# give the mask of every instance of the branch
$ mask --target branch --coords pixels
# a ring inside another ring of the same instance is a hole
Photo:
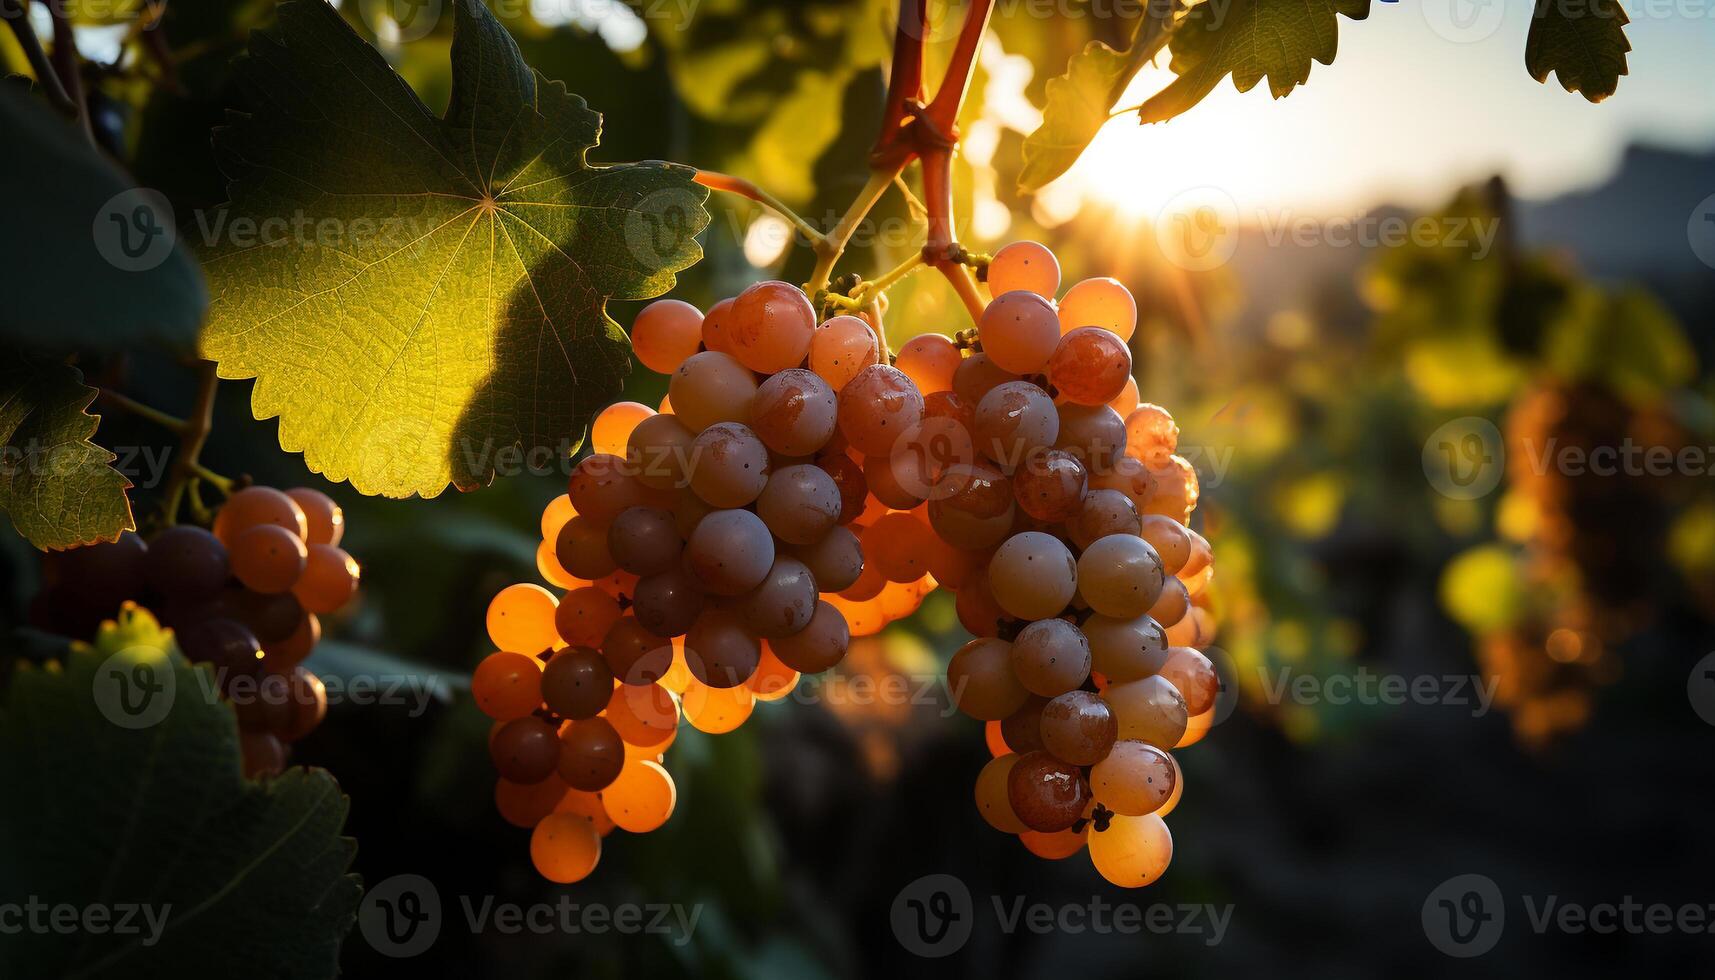
[[[49,102],[58,110],[70,117],[77,117],[78,110],[45,52],[30,22],[22,0],[0,0],[0,17],[6,21],[16,38]]]
[[[923,99],[923,43],[928,30],[928,0],[900,0],[891,67],[881,127],[872,152],[872,165],[882,167],[892,165],[881,161],[889,155],[902,129],[915,114]]]
[[[180,443],[180,449],[166,487],[165,515],[167,524],[174,524],[189,485],[197,479],[204,479],[221,489],[230,489],[232,482],[212,473],[200,464],[199,457],[212,429],[214,404],[219,382],[214,362],[200,361],[195,364],[198,378],[195,406],[184,422]]]
[[[741,196],[761,204],[775,212],[785,219],[814,246],[826,239],[824,234],[782,202],[749,180],[713,171],[699,170],[694,178],[695,182],[712,189]]]
[[[74,32],[61,3],[48,3],[52,18],[54,43],[52,59],[67,96],[71,100],[79,125],[93,146],[95,142],[94,132],[89,118],[87,102],[84,96],[80,67],[80,58]]]
[[[974,70],[976,57],[992,11],[993,0],[972,0],[965,19],[945,76],[926,113],[938,129],[947,134],[955,134],[959,112],[962,108]]]

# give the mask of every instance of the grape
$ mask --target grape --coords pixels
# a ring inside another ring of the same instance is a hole
[[[881,362],[880,342],[868,323],[858,317],[843,315],[831,318],[813,332],[809,356],[810,369],[837,393],[862,369]]]
[[[1200,533],[1187,528],[1186,533],[1191,543],[1190,555],[1185,564],[1176,574],[1183,580],[1187,580],[1197,575],[1212,563],[1212,551],[1209,543]]]
[[[618,827],[632,833],[647,833],[660,827],[671,815],[676,803],[676,787],[671,777],[660,764],[648,760],[628,762],[616,780],[602,794],[603,807]]]
[[[694,677],[709,687],[728,688],[743,684],[755,672],[760,656],[759,640],[747,630],[736,615],[723,609],[707,608],[687,633],[685,640],[686,661]]]
[[[291,724],[292,709],[289,694],[290,681],[286,675],[268,674],[256,680],[254,685],[240,684],[231,686],[227,692],[234,705],[238,723],[242,729],[278,734]]]
[[[1169,457],[1166,463],[1149,467],[1152,480],[1151,491],[1143,506],[1145,512],[1167,516],[1177,521],[1187,521],[1196,506],[1199,495],[1199,482],[1194,468],[1182,457],[1175,455]]]
[[[555,654],[542,670],[540,681],[541,700],[553,712],[563,718],[577,720],[593,718],[606,707],[613,690],[614,676],[607,662],[597,650],[584,646],[574,646]],[[592,787],[579,786],[587,791]]]
[[[777,701],[789,695],[799,682],[800,673],[781,661],[768,642],[764,642],[757,669],[744,686],[752,692],[756,701]]]
[[[1080,593],[1091,608],[1101,615],[1126,619],[1145,615],[1159,598],[1164,582],[1161,559],[1151,545],[1140,537],[1130,534],[1114,534],[1100,538],[1086,548],[1076,563]]]
[[[924,333],[911,338],[904,343],[895,360],[895,366],[907,375],[925,398],[934,393],[951,391],[955,374],[963,359],[960,349],[949,337],[935,333]]]
[[[975,637],[992,637],[998,634],[1002,622],[1008,617],[994,599],[988,582],[986,569],[979,567],[957,591],[955,602],[956,615],[963,627]]]
[[[573,817],[591,825],[599,838],[607,836],[614,829],[615,825],[602,806],[600,794],[574,790],[566,788],[560,800],[554,808],[554,814]],[[627,752],[634,748],[627,743]],[[553,777],[561,786],[565,784]]]
[[[240,532],[231,548],[230,559],[234,575],[249,589],[264,594],[282,593],[290,590],[303,574],[308,558],[308,553],[302,538],[279,526],[272,524],[258,524]]]
[[[268,670],[279,673],[288,671],[308,658],[321,637],[321,629],[318,617],[312,613],[307,613],[301,619],[296,629],[283,640],[264,640],[263,645],[265,655],[264,665]]]
[[[820,456],[814,464],[832,478],[839,493],[841,502],[838,524],[848,524],[857,519],[863,510],[868,493],[867,483],[860,464],[842,451]]]
[[[537,547],[536,560],[539,575],[550,584],[561,589],[573,589],[581,586],[585,582],[566,571],[560,564],[554,548],[558,532],[556,528],[556,539],[551,539],[540,542]]]
[[[807,567],[820,590],[826,592],[839,592],[853,584],[864,569],[865,558],[857,536],[845,527],[832,528],[819,539],[809,545],[795,545],[788,551]],[[779,527],[781,523],[777,518],[773,525]]]
[[[1174,776],[1172,792],[1167,801],[1154,815],[1165,819],[1177,807],[1182,797],[1185,785],[1185,779],[1182,771],[1172,754],[1168,752],[1167,757],[1172,767]]]
[[[873,561],[873,556],[866,556],[864,564],[857,579],[849,586],[839,592],[840,597],[851,602],[862,602],[876,598],[889,582]]]
[[[678,566],[683,547],[676,522],[670,512],[652,507],[634,506],[620,513],[608,528],[608,548],[617,565],[626,571],[641,576],[653,575]]]
[[[622,685],[616,688],[608,706],[606,717],[627,744],[642,747],[663,747],[675,737],[680,717],[678,704],[672,694],[658,684],[643,685]]]
[[[998,604],[1013,617],[1028,620],[1046,620],[1059,615],[1071,601],[1077,589],[1076,564],[1066,546],[1058,539],[1046,533],[1031,531],[1012,536],[999,547],[989,564],[988,581]]]
[[[997,464],[1003,472],[1011,473],[1033,450],[1052,446],[1058,435],[1058,414],[1049,396],[1040,388],[1026,381],[1005,382],[990,391],[978,404],[974,417],[973,440],[976,450]]]
[[[708,734],[723,734],[739,728],[752,714],[757,698],[748,686],[742,685],[726,688],[716,688],[695,682],[687,692],[684,701],[685,720],[693,727]]]
[[[733,356],[753,371],[770,374],[800,365],[809,353],[816,322],[815,311],[805,293],[796,286],[781,281],[762,281],[747,287],[734,301],[727,319],[727,334]]]
[[[1123,419],[1127,418],[1138,406],[1140,401],[1138,384],[1135,376],[1127,379],[1125,387],[1117,397],[1107,404],[1110,408]]]
[[[1159,811],[1174,793],[1177,785],[1177,770],[1167,753],[1156,747],[1135,739],[1114,741],[1111,749],[1104,758],[1094,764],[1090,774],[1092,790],[1098,802],[1120,815],[1139,816]]]
[[[541,665],[533,656],[503,651],[491,654],[480,663],[472,675],[471,688],[473,698],[482,712],[497,721],[508,721],[530,715],[541,703]]]
[[[613,520],[620,512],[643,501],[643,487],[628,470],[625,460],[618,456],[598,453],[585,458],[573,469],[568,482],[568,496],[579,517],[604,524]]]
[[[1155,549],[1161,561],[1164,574],[1171,576],[1176,574],[1184,567],[1190,556],[1191,542],[1184,526],[1172,518],[1152,513],[1142,518],[1141,527],[1137,533]]]
[[[609,630],[622,614],[616,600],[598,588],[587,586],[565,592],[555,608],[555,629],[561,641],[566,645],[574,647],[599,647]]]
[[[212,531],[228,549],[234,548],[239,535],[250,528],[264,524],[272,524],[290,531],[300,539],[308,538],[308,523],[305,513],[296,501],[283,492],[269,487],[251,486],[235,492],[219,510]]]
[[[1157,880],[1172,860],[1172,834],[1158,813],[1142,816],[1117,815],[1111,819],[1107,831],[1090,834],[1088,843],[1092,862],[1104,879],[1117,886],[1132,888],[1145,886]]]
[[[531,584],[515,584],[504,589],[491,600],[486,615],[486,624],[489,637],[497,648],[530,656],[544,652],[554,645],[557,634],[555,623],[557,603],[552,594],[542,587]]]
[[[1016,290],[999,295],[984,311],[979,322],[979,335],[984,353],[1002,370],[1023,376],[1043,372],[1060,339],[1059,321],[1051,301],[1033,292]]]
[[[949,496],[928,501],[928,515],[933,531],[955,548],[970,551],[981,551],[994,548],[1007,538],[1013,525],[1016,510],[1009,481],[991,468],[979,464],[962,470],[955,466],[942,485],[961,484],[964,489]],[[990,516],[981,516],[999,503],[1000,510]]]
[[[640,311],[633,323],[631,338],[633,350],[642,364],[656,374],[670,375],[687,359],[696,353],[702,342],[704,315],[692,305],[675,299],[663,299],[651,303]]]
[[[1220,689],[1220,680],[1211,661],[1198,650],[1188,647],[1172,647],[1167,650],[1165,660],[1159,670],[1159,675],[1169,681],[1184,697],[1188,714],[1194,718],[1212,709]]]
[[[325,684],[318,676],[302,667],[294,667],[290,675],[290,698],[291,710],[290,719],[285,728],[277,734],[288,742],[296,742],[312,733],[325,718],[327,710],[327,696]]]
[[[1124,682],[1139,679],[1153,672],[1159,664],[1167,647],[1167,636],[1161,625],[1147,615],[1121,619],[1095,614],[1085,621],[1083,628],[1091,647],[1093,669],[1111,682]]]
[[[1014,752],[1023,753],[1043,748],[1041,728],[1042,712],[1049,700],[1031,693],[1022,706],[1000,722],[1000,733],[1005,743]]]
[[[702,326],[702,345],[710,351],[732,354],[732,344],[728,327],[735,298],[726,298],[713,305],[705,315]]]
[[[1061,331],[1067,333],[1084,326],[1093,326],[1109,330],[1123,340],[1129,340],[1135,330],[1137,314],[1136,303],[1129,290],[1115,279],[1103,277],[1087,279],[1072,286],[1060,300],[1058,314]]]
[[[743,510],[716,510],[703,518],[689,537],[685,550],[686,567],[706,591],[721,595],[736,596],[755,588],[763,579],[772,565],[775,555],[773,538],[763,521],[752,512]]]
[[[1000,368],[986,353],[977,352],[961,361],[956,370],[953,381],[953,391],[966,405],[977,406],[989,391],[1001,384],[1019,380],[1019,375]]]
[[[1079,512],[1086,491],[1087,473],[1083,464],[1069,451],[1058,449],[1038,449],[1029,455],[1013,475],[1013,487],[1015,498],[1020,508],[1037,520],[1062,523]]]
[[[1126,455],[1115,460],[1110,469],[1092,474],[1089,483],[1090,489],[1108,489],[1117,490],[1127,496],[1140,514],[1146,512],[1146,504],[1150,498],[1153,488],[1153,480],[1147,466],[1135,458]]]
[[[1006,833],[1020,833],[1027,829],[1013,811],[1009,796],[1009,777],[1019,758],[1018,754],[1004,754],[991,759],[980,772],[975,785],[975,801],[980,815],[992,827]]]
[[[542,538],[546,541],[554,541],[566,522],[576,515],[576,509],[572,506],[569,496],[561,494],[552,499],[544,508],[541,521]]]
[[[536,824],[531,836],[530,849],[532,864],[543,877],[558,884],[571,884],[586,878],[598,864],[601,853],[601,840],[591,821],[575,814],[555,813],[549,815]]]
[[[610,785],[618,776],[625,762],[624,743],[612,725],[604,718],[593,715],[574,721],[561,732],[557,766],[558,775],[570,788],[585,792],[598,792]]]
[[[896,510],[910,510],[926,500],[929,481],[919,464],[921,458],[909,448],[890,456],[867,456],[863,465],[865,480],[870,492],[885,505]]]
[[[614,677],[626,685],[637,686],[651,685],[662,677],[671,666],[673,649],[669,640],[647,631],[633,615],[625,615],[618,619],[603,640],[600,650]]]
[[[1165,409],[1153,404],[1144,404],[1139,406],[1126,417],[1127,443],[1127,453],[1152,465],[1162,465],[1177,449],[1179,429],[1174,419]]]
[[[284,491],[297,504],[306,518],[304,541],[308,544],[338,545],[345,529],[343,509],[326,494],[311,488],[301,487]]]
[[[1060,340],[1048,365],[1048,379],[1061,396],[1072,402],[1089,406],[1104,406],[1124,392],[1127,380],[1131,378],[1132,358],[1125,341],[1110,331],[1097,327],[1079,327],[1064,335]]]
[[[942,428],[927,422],[934,419],[944,419],[956,426],[949,435],[956,441],[960,432],[964,435],[964,442],[968,443],[975,422],[975,404],[966,401],[954,391],[937,391],[925,395],[925,411],[926,427],[936,431]]]
[[[926,540],[922,525],[907,512],[888,513],[861,535],[866,564],[872,563],[886,581],[901,583],[915,582],[928,572]]]
[[[1081,818],[1090,798],[1090,788],[1078,768],[1055,758],[1045,751],[1039,750],[1021,754],[1008,775],[1008,798],[1015,814],[1028,829],[1046,833],[1069,829]]]
[[[810,621],[805,628],[790,636],[770,641],[769,646],[782,663],[803,674],[818,674],[838,664],[845,655],[851,636],[849,627],[843,615],[827,601],[819,600]]]
[[[1059,619],[1044,619],[1032,623],[1020,630],[1012,645],[1010,659],[1012,669],[1019,682],[1027,691],[1050,699],[1078,687],[1089,677],[1092,662],[1089,643],[1078,627]]]
[[[242,770],[246,778],[278,775],[284,770],[287,760],[287,750],[282,741],[274,735],[262,732],[239,731]]]
[[[643,421],[657,414],[653,409],[637,402],[624,401],[611,404],[598,413],[591,424],[590,435],[591,446],[595,453],[625,457],[630,436]]]
[[[996,720],[1006,718],[1024,704],[1028,693],[1013,673],[1010,658],[1012,644],[999,639],[979,637],[963,645],[949,661],[946,674],[946,683],[950,695],[959,709],[969,716],[982,720]]]
[[[535,716],[523,716],[502,723],[489,742],[490,754],[501,776],[513,782],[528,784],[540,782],[554,773],[560,758],[560,743],[553,727]]]
[[[1107,703],[1094,693],[1074,689],[1057,696],[1048,702],[1041,712],[1040,730],[1043,747],[1059,760],[1080,766],[1095,765],[1108,756],[1117,736],[1117,724]]]
[[[1123,493],[1114,489],[1091,488],[1083,499],[1079,512],[1067,521],[1066,527],[1078,548],[1086,548],[1100,538],[1118,534],[1138,534],[1141,524],[1136,505]]]
[[[667,490],[687,486],[685,471],[695,436],[681,424],[676,415],[658,414],[643,419],[631,433],[626,446],[626,466],[639,482],[650,489]],[[544,538],[554,537],[544,523]]]
[[[828,471],[816,465],[798,464],[780,468],[771,475],[756,502],[756,513],[773,534],[789,544],[806,545],[822,540],[836,527],[841,515],[842,502],[840,488]]]
[[[1188,720],[1186,734],[1175,744],[1174,748],[1182,748],[1195,744],[1206,736],[1215,723],[1215,709],[1212,707],[1199,714],[1192,715]]]
[[[704,605],[703,595],[694,578],[682,568],[675,568],[640,579],[635,589],[632,612],[639,622],[648,632],[665,637],[682,637],[701,613]]]
[[[905,374],[892,366],[878,364],[865,368],[839,393],[839,428],[853,449],[865,455],[890,455],[895,447],[915,435],[924,418],[923,397]]]
[[[1184,619],[1190,607],[1190,598],[1183,582],[1175,577],[1169,576],[1165,581],[1161,595],[1149,612],[1150,617],[1154,619],[1164,628],[1171,628]]]
[[[931,534],[927,543],[927,559],[930,573],[938,586],[957,590],[962,588],[979,569],[985,567],[990,556],[982,552],[959,549],[948,543],[937,534]]]
[[[1189,716],[1185,698],[1167,679],[1159,676],[1149,676],[1137,680],[1110,684],[1102,695],[1112,709],[1118,725],[1120,738],[1138,739],[1153,745],[1175,745],[1185,732]]]
[[[497,810],[507,823],[520,828],[534,828],[550,815],[561,802],[569,788],[556,775],[549,778],[535,784],[520,784],[501,779],[496,779],[495,802]]]
[[[306,563],[302,575],[292,588],[292,593],[305,610],[315,613],[332,613],[350,601],[358,586],[360,571],[358,564],[348,553],[334,546],[325,544],[308,545]]]
[[[140,555],[143,575],[150,588],[176,602],[192,602],[209,599],[221,592],[232,576],[226,547],[209,531],[189,525],[177,525],[163,530]]]
[[[739,612],[744,626],[758,637],[774,639],[791,635],[806,627],[814,613],[818,599],[818,584],[807,567],[797,559],[779,554],[765,578],[757,587],[743,597]]]
[[[1011,753],[1012,749],[1006,743],[1001,731],[1002,722],[993,720],[984,722],[985,743],[993,759]]]
[[[1021,842],[1035,856],[1048,860],[1061,860],[1077,853],[1085,847],[1089,831],[1088,826],[1077,830],[1070,829],[1050,834],[1027,830],[1018,835]]]
[[[809,371],[795,368],[780,372],[767,379],[757,388],[751,410],[752,428],[770,450],[791,457],[808,456],[821,450],[835,434],[837,428],[838,400],[835,391],[824,379]]]
[[[561,529],[555,543],[555,555],[564,570],[575,577],[591,581],[602,578],[614,572],[617,566],[608,547],[607,525],[580,514],[570,519]]]
[[[688,471],[692,490],[713,508],[740,508],[754,502],[767,482],[769,470],[768,452],[762,442],[748,427],[735,423],[717,423],[703,430],[693,442]]]
[[[1035,241],[1018,241],[1009,244],[995,253],[988,267],[987,279],[992,295],[1001,296],[1012,291],[1025,290],[1051,300],[1057,295],[1061,279],[1059,263],[1051,250]]]
[[[1090,469],[1109,469],[1114,461],[1125,454],[1127,443],[1127,431],[1123,419],[1108,405],[1088,406],[1065,402],[1057,406],[1060,426],[1054,447],[1070,452]]]
[[[722,421],[746,423],[750,420],[752,403],[758,388],[753,373],[731,355],[710,348],[687,359],[672,376],[668,387],[674,414],[687,429],[694,433]]]

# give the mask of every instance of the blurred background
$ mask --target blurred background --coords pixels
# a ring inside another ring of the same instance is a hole
[[[1713,952],[1707,932],[1536,930],[1528,913],[1547,902],[1715,907],[1706,804],[1715,679],[1715,512],[1715,111],[1704,72],[1715,23],[1700,6],[1629,4],[1630,76],[1599,106],[1528,77],[1521,59],[1530,3],[1377,3],[1366,21],[1340,20],[1339,56],[1284,101],[1223,85],[1187,116],[1153,128],[1116,118],[1071,172],[1032,198],[1015,193],[1022,140],[1039,122],[1044,86],[1089,39],[1121,40],[1110,5],[999,3],[969,103],[957,173],[961,241],[983,251],[1026,237],[1056,250],[1068,281],[1114,275],[1139,296],[1135,359],[1142,396],[1174,411],[1203,486],[1197,526],[1211,539],[1231,714],[1180,759],[1186,780],[1171,870],[1146,892],[1114,890],[1082,858],[1044,862],[981,822],[970,797],[986,753],[981,728],[923,689],[963,640],[948,594],[933,595],[918,615],[856,645],[834,679],[770,706],[726,737],[683,731],[668,756],[681,796],[670,824],[645,838],[615,833],[589,881],[559,889],[531,871],[526,836],[496,816],[484,716],[459,696],[426,709],[338,707],[293,759],[332,770],[350,797],[357,870],[371,883],[405,872],[428,876],[450,910],[462,895],[508,902],[677,903],[700,915],[689,935],[534,935],[444,926],[432,964],[456,975],[826,977],[940,974],[1046,977],[1513,974],[1523,965],[1578,974],[1650,968],[1689,974]],[[670,159],[751,178],[825,226],[861,187],[882,101],[892,5],[878,0],[517,0],[499,11],[533,65],[606,114],[601,160]],[[565,487],[559,472],[505,478],[482,492],[406,502],[363,498],[338,485],[365,591],[327,633],[354,654],[390,657],[455,682],[487,652],[482,612],[504,584],[535,579],[540,509]],[[173,49],[192,51],[178,93],[151,87],[112,102],[106,134],[136,158],[139,182],[212,207],[225,197],[205,133],[243,100],[224,68],[271,3],[173,1],[163,28]],[[673,294],[702,308],[760,278],[805,279],[811,260],[784,223],[741,200],[721,197],[703,243],[707,256]],[[248,385],[227,383],[206,463],[280,486],[321,485],[248,411]],[[1470,961],[1444,957],[1432,940],[1432,892],[1457,874],[1483,874],[1501,891],[1507,924],[1494,950]],[[450,23],[405,31],[388,4],[346,0],[345,11],[432,107],[447,102]],[[893,926],[900,893],[928,874],[952,874],[971,895],[975,927],[940,960],[917,957]],[[1007,925],[1017,903],[1062,909],[1126,904],[1224,909],[1225,925],[1136,933]],[[892,293],[891,339],[969,325],[944,283],[921,275]],[[891,195],[859,236],[845,268],[874,275],[913,252],[904,201]],[[142,401],[181,412],[191,387],[175,366],[138,357],[103,367]],[[34,585],[34,557],[6,530],[7,620],[19,622]],[[355,977],[421,971],[428,960],[387,960],[352,932],[342,962]],[[145,424],[108,415],[99,441],[136,446],[160,437]],[[85,55],[120,54],[125,27],[83,26]],[[1143,72],[1121,106],[1135,105],[1171,77],[1164,66]],[[638,369],[626,397],[655,405],[665,381]],[[1421,693],[1383,698],[1383,682]]]

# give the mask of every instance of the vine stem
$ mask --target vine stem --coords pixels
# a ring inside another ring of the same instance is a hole
[[[122,410],[153,422],[171,431],[181,434],[188,428],[185,420],[139,402],[119,392],[110,389],[102,388],[98,393],[100,399]]]
[[[815,247],[817,262],[806,291],[813,297],[827,288],[833,269],[863,220],[892,184],[894,179],[904,169],[902,163],[895,169],[872,169],[864,187],[836,225]]]
[[[166,523],[174,524],[188,489],[198,479],[205,480],[224,492],[230,492],[232,481],[213,473],[199,463],[199,457],[212,430],[214,401],[219,382],[213,362],[201,361],[196,363],[197,385],[195,406],[186,418],[181,432],[180,451],[168,480],[165,507]]]
[[[90,120],[80,72],[80,57],[74,33],[63,4],[48,3],[53,25],[54,46],[52,60],[82,131],[91,144],[95,143],[94,131]]]
[[[69,94],[57,70],[50,61],[28,18],[24,0],[0,0],[0,15],[8,24],[50,103],[58,110],[68,116],[78,116],[78,107]]]
[[[731,175],[700,169],[693,180],[698,183],[711,189],[741,196],[759,203],[772,210],[785,219],[815,247],[827,239],[824,234],[778,199],[751,181]]]

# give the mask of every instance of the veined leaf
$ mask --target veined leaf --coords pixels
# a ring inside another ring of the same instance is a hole
[[[1192,8],[1176,26],[1170,39],[1171,68],[1178,77],[1144,103],[1140,111],[1140,122],[1161,122],[1185,112],[1211,93],[1229,73],[1239,91],[1246,92],[1266,77],[1273,97],[1282,98],[1308,79],[1313,62],[1332,63],[1337,50],[1339,15],[1361,20],[1368,16],[1371,0],[1233,0],[1229,3],[1204,2]]]
[[[1599,102],[1616,92],[1620,76],[1628,74],[1626,55],[1631,47],[1623,29],[1630,19],[1616,0],[1586,0],[1577,4],[1559,0],[1538,0],[1527,40],[1525,59],[1527,70],[1537,81],[1545,83],[1550,72],[1556,72],[1565,91],[1582,93],[1590,102]]]
[[[100,419],[85,412],[97,391],[82,384],[82,373],[64,363],[0,346],[0,510],[5,511],[20,534],[38,548],[59,550],[83,544],[116,540],[121,532],[135,528],[127,493],[131,482],[111,467],[115,455],[89,441]]]
[[[1169,35],[1173,10],[1157,0],[1149,5],[1149,14],[1137,22],[1130,47],[1120,52],[1099,41],[1092,41],[1070,59],[1066,73],[1046,82],[1043,123],[1026,138],[1023,148],[1024,165],[1018,180],[1021,192],[1036,191],[1069,170],[1111,116],[1113,109],[1134,77],[1161,50]]]
[[[203,347],[225,378],[257,378],[252,407],[259,419],[279,415],[281,447],[303,453],[310,468],[371,494],[434,496],[450,482],[468,491],[493,480],[497,455],[519,446],[574,449],[589,416],[617,394],[629,364],[628,340],[605,311],[606,300],[651,298],[672,288],[676,273],[702,257],[695,237],[709,221],[693,169],[656,162],[595,167],[585,157],[599,142],[600,116],[574,95],[525,66],[514,41],[478,0],[455,0],[451,103],[444,118],[436,118],[377,54],[323,0],[295,0],[279,7],[277,27],[256,34],[236,76],[254,91],[254,111],[215,136],[233,203],[202,229],[213,240],[205,257],[213,299]]]
[[[102,630],[93,647],[77,645],[60,661],[40,667],[20,665],[0,706],[0,780],[8,801],[0,810],[0,902],[110,910],[117,924],[121,905],[144,910],[129,917],[131,932],[26,929],[0,944],[0,975],[117,977],[246,976],[334,977],[340,941],[354,921],[361,886],[347,871],[356,843],[340,835],[349,804],[328,772],[298,768],[259,783],[242,778],[235,711],[218,697],[212,668],[190,666],[147,612],[130,606]]]
[[[119,350],[147,346],[188,349],[194,345],[207,300],[199,270],[174,233],[172,213],[163,196],[136,187],[134,182],[100,155],[75,128],[17,85],[0,85],[0,132],[7,134],[7,148],[0,156],[0,188],[7,200],[6,222],[0,233],[0,268],[5,268],[6,298],[0,305],[0,342],[50,350]]]

